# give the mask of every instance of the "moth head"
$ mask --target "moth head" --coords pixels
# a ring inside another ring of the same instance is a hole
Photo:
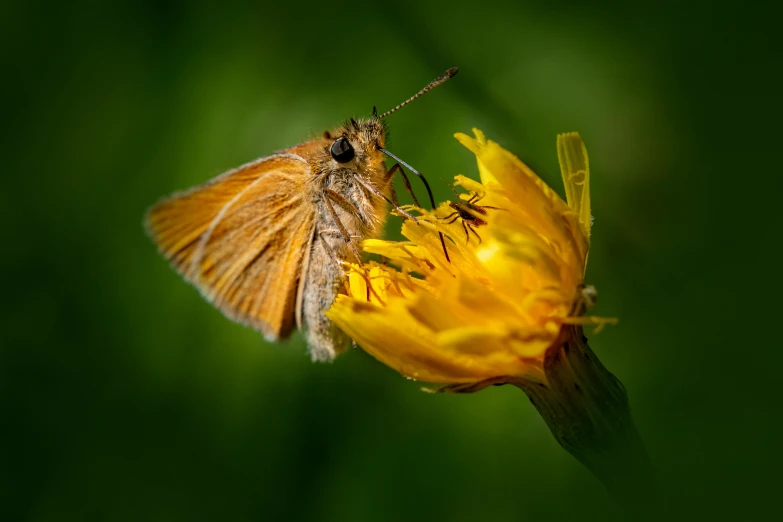
[[[358,121],[352,118],[347,122],[336,129],[325,134],[323,138],[327,139],[328,153],[335,167],[342,167],[352,170],[361,170],[368,167],[374,167],[383,162],[383,156],[379,149],[384,147],[387,139],[387,128],[384,121],[374,116],[368,119]]]

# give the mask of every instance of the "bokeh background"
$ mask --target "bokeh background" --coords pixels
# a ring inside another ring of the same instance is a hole
[[[590,339],[594,350],[627,387],[638,426],[660,474],[672,520],[760,520],[779,507],[780,427],[779,140],[780,52],[776,30],[780,14],[751,3],[567,1],[338,2],[5,2],[0,10],[3,178],[0,194],[3,289],[0,360],[0,521],[428,521],[615,520],[619,516],[598,482],[557,445],[521,391],[503,386],[469,396],[431,396],[357,349],[330,364],[310,364],[300,334],[284,345],[266,345],[257,333],[227,321],[166,265],[141,229],[144,209],[165,193],[195,185],[231,167],[301,141],[351,116],[394,106],[451,65],[462,69],[453,81],[388,119],[393,129],[389,148],[428,175],[441,199],[451,195],[441,181],[459,173],[476,176],[474,161],[451,135],[475,126],[525,160],[562,194],[555,149],[556,132],[579,130],[590,149],[595,222],[587,281],[601,292],[597,314],[621,317],[621,323]],[[386,235],[394,238],[400,221],[392,219]]]

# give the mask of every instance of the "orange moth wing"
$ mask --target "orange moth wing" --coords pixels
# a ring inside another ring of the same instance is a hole
[[[145,222],[148,233],[177,271],[198,288],[206,298],[231,319],[259,330],[270,341],[286,338],[294,328],[297,290],[301,291],[302,265],[306,260],[314,232],[314,215],[306,186],[310,177],[309,164],[299,155],[282,153],[257,160],[225,173],[201,186],[165,198],[150,209]]]

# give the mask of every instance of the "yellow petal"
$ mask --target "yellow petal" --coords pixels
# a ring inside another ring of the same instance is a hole
[[[456,137],[476,155],[481,173],[485,170],[502,186],[506,196],[512,205],[508,210],[517,222],[534,229],[536,233],[547,240],[559,253],[564,263],[574,274],[583,275],[588,246],[588,241],[574,211],[525,164],[521,160],[492,141],[477,133],[480,138],[472,139],[462,134]]]
[[[457,140],[477,156],[479,156],[481,149],[487,144],[487,140],[482,131],[474,127],[472,130],[476,138],[472,138],[463,133],[457,133],[454,135]],[[498,184],[498,182],[492,173],[480,164],[479,165],[479,173],[482,185]]]
[[[574,132],[557,135],[557,148],[559,161],[567,198],[568,205],[575,211],[583,228],[585,236],[589,239],[592,219],[589,186],[590,181],[589,168],[589,159],[585,145],[578,133]]]
[[[349,272],[348,271],[349,286],[352,298],[369,300],[370,296],[369,295],[367,281],[361,272],[361,268],[355,265],[351,265]]]
[[[334,304],[326,314],[331,320],[372,356],[410,378],[434,383],[477,382],[495,376],[505,366],[483,364],[479,358],[465,354],[455,354],[438,348],[437,336],[407,313],[405,300],[393,298],[385,308],[363,303],[345,296],[339,296]]]

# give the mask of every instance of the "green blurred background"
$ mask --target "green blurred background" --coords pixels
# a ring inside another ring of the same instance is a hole
[[[558,446],[522,392],[497,387],[471,396],[431,396],[357,349],[329,364],[310,364],[300,334],[281,346],[266,345],[258,334],[224,319],[166,265],[142,231],[142,213],[160,196],[204,181],[224,170],[304,140],[353,115],[391,108],[451,65],[462,68],[456,79],[392,117],[391,150],[426,173],[442,199],[450,194],[438,177],[477,173],[471,156],[451,135],[475,126],[520,156],[562,194],[555,148],[556,132],[579,130],[590,149],[595,222],[587,281],[601,292],[597,314],[621,317],[621,323],[590,340],[596,353],[627,387],[638,426],[659,471],[674,519],[758,520],[779,507],[780,437],[779,244],[778,208],[780,52],[775,33],[780,14],[749,4],[658,2],[525,2],[488,0],[441,3],[392,2],[148,2],[4,3],[0,11],[3,116],[2,265],[7,295],[0,318],[0,520],[17,521],[428,521],[615,520],[618,515],[598,482]],[[386,234],[393,237],[400,222],[393,218]]]

